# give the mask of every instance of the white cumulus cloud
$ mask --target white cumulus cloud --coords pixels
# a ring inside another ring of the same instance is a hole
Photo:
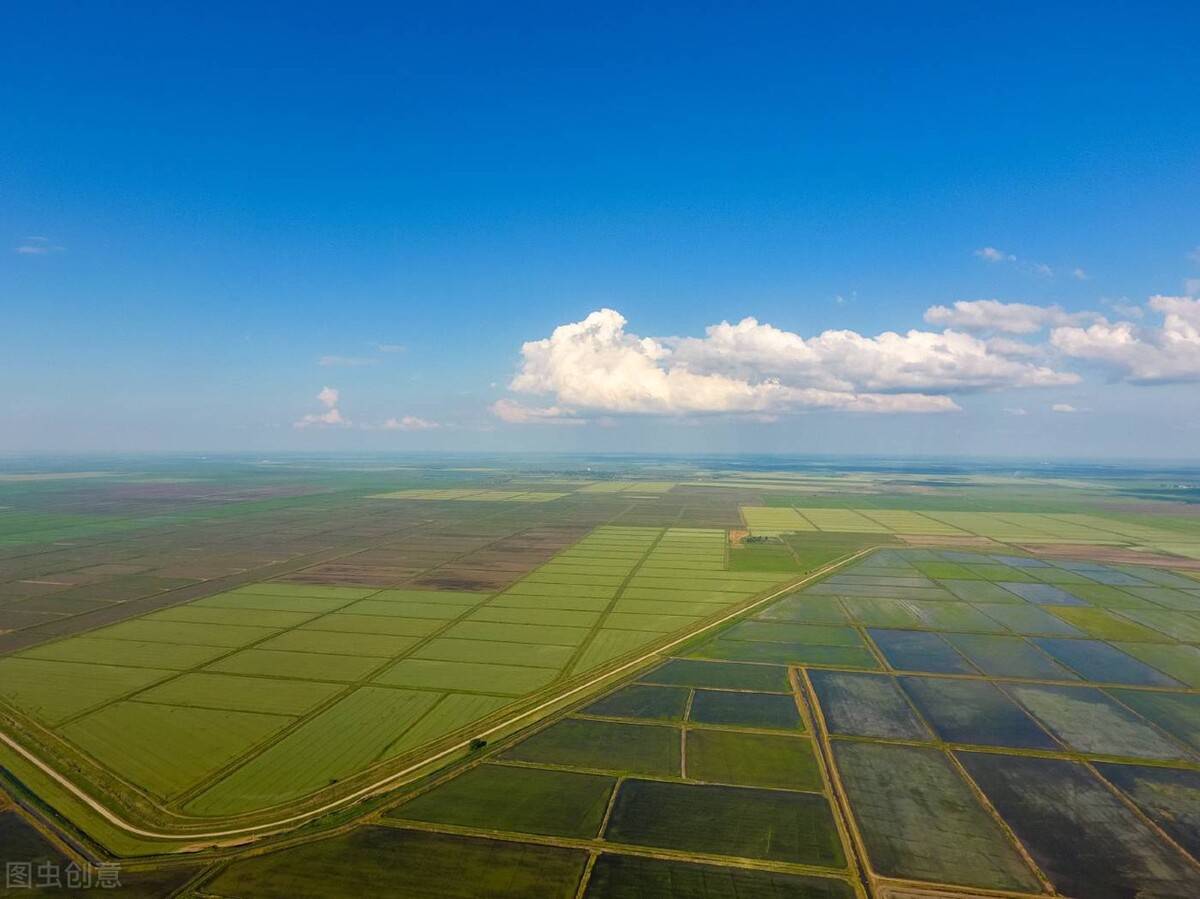
[[[1063,413],[1068,414],[1078,412],[1077,408],[1072,405],[1065,403],[1056,403],[1051,405],[1051,411],[1057,413]]]
[[[956,411],[959,407],[949,393],[1004,387],[1049,386],[1076,383],[1078,377],[991,350],[986,342],[961,331],[885,333],[870,338],[849,330],[827,331],[809,338],[749,318],[710,326],[703,337],[641,337],[626,330],[626,319],[613,309],[599,309],[581,321],[558,326],[549,337],[523,344],[521,366],[509,386],[514,392],[552,397],[552,405],[536,408],[506,399],[493,404],[492,413],[512,424],[577,419],[591,413],[672,415],[713,414],[771,415],[815,409],[879,413]]]
[[[1066,356],[1097,361],[1110,366],[1130,382],[1147,384],[1195,381],[1200,380],[1200,300],[1188,297],[1155,295],[1148,300],[1148,307],[1162,316],[1161,326],[1144,326],[1128,321],[1111,322],[1103,317],[1088,327],[1058,327],[1051,332],[1051,344]]]

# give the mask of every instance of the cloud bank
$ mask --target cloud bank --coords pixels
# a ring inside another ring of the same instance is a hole
[[[927,413],[956,411],[960,408],[950,394],[1009,387],[1059,386],[1076,383],[1079,377],[991,348],[987,341],[961,331],[886,333],[871,337],[847,330],[833,330],[808,338],[750,318],[709,326],[704,337],[642,337],[626,330],[627,321],[617,310],[598,309],[582,320],[557,327],[549,337],[523,344],[519,370],[508,386],[513,392],[552,398],[549,405],[533,406],[506,398],[493,405],[492,412],[503,421],[518,424],[578,421],[595,414],[682,416],[725,414],[762,416],[823,410],[863,413]]]

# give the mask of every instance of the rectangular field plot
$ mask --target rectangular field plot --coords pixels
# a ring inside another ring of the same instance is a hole
[[[540,610],[556,610],[577,611],[589,613],[599,613],[605,611],[611,603],[611,599],[603,598],[569,597],[563,596],[526,595],[509,591],[499,595],[489,602],[486,608],[490,611],[497,611],[501,609]]]
[[[26,713],[48,724],[54,724],[86,710],[149,686],[177,673],[169,670],[48,661],[13,657],[0,660],[0,695]]]
[[[684,614],[657,614],[613,611],[604,617],[604,624],[607,629],[625,630],[667,634],[681,630],[701,620],[699,616]]]
[[[143,622],[182,622],[202,624],[217,624],[272,628],[290,628],[318,618],[313,612],[273,611],[255,609],[199,607],[189,604],[164,609],[142,616],[139,620]]]
[[[1004,689],[1037,718],[1054,736],[1073,749],[1088,754],[1124,757],[1178,760],[1189,758],[1189,754],[1182,746],[1171,741],[1145,721],[1097,689],[1038,685],[1012,684]]]
[[[678,728],[658,725],[629,724],[579,719],[564,719],[535,734],[503,753],[502,758],[528,762],[647,776],[680,776],[681,742]]]
[[[947,674],[976,674],[974,667],[938,634],[913,631],[871,629],[867,632],[879,648],[891,667],[900,670]]]
[[[882,530],[898,534],[915,535],[935,535],[958,536],[965,535],[963,531],[923,514],[911,511],[863,509],[858,509],[860,514],[879,524]]]
[[[292,630],[270,639],[258,645],[261,650],[327,654],[386,659],[396,656],[416,643],[419,638],[375,633],[345,633],[311,630]]]
[[[1078,675],[1056,662],[1033,645],[1020,637],[976,634],[946,634],[945,639],[957,650],[986,675],[1005,678],[1025,678],[1047,680],[1078,680]]]
[[[1115,647],[1160,671],[1191,688],[1200,688],[1200,648],[1185,644],[1172,645],[1139,643],[1114,643]]]
[[[220,647],[140,642],[127,640],[111,640],[82,636],[37,646],[20,654],[19,658],[137,667],[183,670],[200,665],[227,653],[228,649]]]
[[[771,604],[753,616],[751,620],[760,621],[788,621],[810,624],[827,624],[838,625],[848,623],[849,619],[840,602],[835,597],[807,596],[800,594],[792,594]]]
[[[685,659],[673,659],[640,677],[643,682],[704,688],[783,693],[790,693],[791,689],[786,668],[777,666],[714,662]]]
[[[374,634],[394,636],[423,637],[431,634],[443,626],[444,622],[428,619],[334,613],[317,618],[310,622],[299,627],[296,632],[315,631],[348,634]]]
[[[638,856],[604,853],[598,859],[592,871],[585,895],[586,899],[642,899],[649,896],[677,899],[770,899],[774,897],[794,899],[851,899],[855,894],[847,882],[833,878],[788,874],[735,867],[722,867]]]
[[[1108,691],[1111,695],[1149,721],[1200,754],[1200,695],[1159,691],[1146,691],[1113,689]]]
[[[1103,640],[1117,640],[1134,642],[1167,643],[1171,640],[1157,631],[1138,624],[1128,619],[1102,609],[1070,607],[1053,608],[1053,614],[1065,620],[1091,637]]]
[[[609,599],[615,595],[619,586],[581,583],[544,582],[528,577],[505,592],[511,594],[517,593],[529,596],[566,597]]]
[[[411,654],[412,659],[464,662],[480,662],[490,664],[509,665],[547,669],[557,672],[571,657],[575,650],[571,647],[454,639],[445,637],[432,640]]]
[[[369,594],[369,598],[374,601],[386,601],[402,603],[433,603],[465,607],[477,605],[488,598],[489,594],[463,591],[440,590],[384,589]]]
[[[1141,811],[1193,856],[1200,856],[1200,772],[1192,770],[1117,764],[1102,763],[1095,765],[1101,776],[1117,787],[1136,804]]]
[[[446,637],[480,641],[494,641],[536,644],[551,644],[570,647],[577,646],[587,638],[589,632],[587,628],[528,624],[513,624],[471,620],[465,620],[451,626],[444,633]]]
[[[138,700],[143,702],[225,710],[259,712],[283,715],[302,715],[345,689],[345,684],[275,679],[218,674],[192,673],[175,678],[137,694]]]
[[[804,507],[802,514],[820,531],[833,531],[851,533],[887,533],[889,529],[874,520],[853,510],[832,508],[812,508]]]
[[[469,609],[460,606],[430,602],[424,603],[407,602],[403,603],[366,599],[339,607],[340,612],[350,615],[389,616],[431,619],[444,622],[463,617]]]
[[[631,684],[592,703],[583,709],[584,714],[607,717],[670,721],[682,721],[687,710],[689,690],[685,688],[637,684]]]
[[[385,663],[384,659],[368,657],[308,652],[281,652],[264,649],[249,649],[226,657],[208,666],[205,670],[209,672],[253,676],[269,676],[319,681],[350,682],[362,679]]]
[[[555,770],[487,764],[475,768],[421,795],[389,813],[387,817],[494,830],[585,838],[597,836],[616,781],[614,777]]]
[[[143,619],[134,619],[92,633],[91,636],[111,640],[121,640],[220,647],[232,649],[254,643],[278,633],[279,628],[267,627],[183,622]]]
[[[808,673],[818,700],[827,729],[831,734],[922,741],[930,739],[930,733],[891,676],[813,670]]]
[[[862,646],[862,641],[856,630],[850,627],[747,620],[721,630],[721,638],[728,640],[741,640],[755,642],[804,643],[823,645]]]
[[[865,646],[854,646],[729,640],[718,637],[699,646],[688,653],[692,657],[717,660],[770,663],[774,664],[826,666],[874,669],[879,667],[875,658]]]
[[[590,670],[609,661],[636,651],[655,639],[655,635],[642,631],[600,629],[592,633],[592,638],[584,646],[570,673],[576,674]]]
[[[693,724],[744,729],[803,731],[805,727],[794,698],[787,695],[777,694],[706,690],[695,690],[688,719]]]
[[[610,842],[811,865],[837,869],[846,867],[845,855],[825,796],[787,791],[629,780],[621,785],[604,838]]]
[[[400,661],[377,676],[374,681],[385,685],[418,689],[453,690],[519,696],[544,686],[555,679],[557,672],[551,669],[523,666],[460,661],[449,661],[409,658]]]
[[[1200,617],[1181,612],[1162,609],[1121,609],[1118,614],[1131,620],[1156,630],[1168,637],[1190,643],[1200,643]]]
[[[263,582],[239,587],[222,596],[237,595],[295,597],[330,600],[337,600],[345,602],[363,598],[376,592],[376,588],[369,588],[332,585],[297,584],[278,582]]]
[[[1060,745],[1020,707],[994,685],[985,681],[920,677],[899,678],[900,684],[926,721],[933,727],[940,739],[947,742],[1031,749],[1060,750]]]
[[[573,899],[589,855],[583,851],[547,846],[432,833],[388,827],[368,826],[337,836],[230,863],[204,890],[220,896],[253,896],[262,899],[293,899],[302,895],[329,897],[362,895],[366,884],[373,895],[449,899],[531,899]]]
[[[804,737],[703,729],[689,729],[686,734],[686,765],[685,774],[688,779],[709,783],[814,791],[821,791],[823,784],[811,741]]]
[[[1081,765],[1067,761],[962,752],[956,755],[1061,894],[1089,897],[1154,896],[1192,896],[1200,894],[1200,873],[1179,854],[1158,839],[1144,823]]]
[[[1137,609],[1150,609],[1159,608],[1153,603],[1117,587],[1090,582],[1086,584],[1071,584],[1066,589],[1072,594],[1084,600],[1091,606],[1097,608],[1114,610]]]
[[[202,816],[229,815],[277,803],[311,793],[386,756],[399,738],[443,699],[435,693],[363,687],[308,721],[202,793],[187,806],[188,812]]]
[[[225,765],[295,720],[276,715],[147,704],[138,702],[120,702],[92,713],[60,728],[63,735],[107,767],[137,786],[162,799],[169,799]]]
[[[795,510],[788,508],[743,506],[740,510],[747,527],[755,534],[763,534],[810,531],[816,530],[813,524]]]
[[[196,600],[190,605],[194,608],[248,610],[300,613],[315,615],[333,611],[356,601],[351,598],[275,595],[265,595],[237,592],[232,592]]]
[[[975,603],[976,608],[1014,633],[1030,636],[1037,635],[1062,636],[1085,636],[1082,631],[1042,609],[1034,606],[992,603]]]
[[[483,621],[495,623],[590,628],[599,622],[601,614],[595,611],[554,609],[550,608],[516,608],[487,606],[474,612],[468,620],[472,622]]]
[[[835,761],[864,841],[872,869],[879,875],[992,889],[1039,892],[1039,883],[997,822],[980,805],[972,791],[940,750],[904,746],[838,741],[833,744]]]
[[[1034,638],[1033,642],[1045,652],[1092,682],[1150,686],[1174,687],[1182,686],[1178,681],[1104,642],[1095,640],[1044,638]]]

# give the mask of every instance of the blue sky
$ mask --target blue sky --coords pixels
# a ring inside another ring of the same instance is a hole
[[[0,450],[211,449],[560,449],[1185,456],[1198,444],[1200,357],[1190,303],[1200,292],[1200,135],[1194,110],[1200,87],[1194,41],[1200,14],[1192,4],[1023,5],[970,9],[954,3],[805,11],[792,4],[438,5],[438,10],[347,4],[47,4],[6,9],[0,27],[4,136],[0,150]],[[886,331],[942,334],[946,326],[972,340],[949,354],[870,342]],[[1012,330],[1012,309],[972,307],[927,322],[929,308],[985,300],[1047,308],[1037,331]],[[617,331],[569,333],[532,356],[521,348],[605,308],[626,319]],[[818,337],[847,329],[868,341],[856,363]],[[702,339],[711,325],[756,319],[737,346]],[[891,411],[899,394],[923,396],[924,411]]]

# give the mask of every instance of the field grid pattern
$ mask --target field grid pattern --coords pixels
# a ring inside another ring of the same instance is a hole
[[[856,896],[856,858],[861,858],[870,887],[990,890],[1017,895],[1127,896],[1148,886],[1155,895],[1195,895],[1200,884],[1200,638],[1200,580],[1162,569],[955,550],[882,549],[824,579],[763,606],[684,652],[396,806],[383,822],[404,832],[449,834],[506,832],[566,848],[589,845],[593,854],[582,895],[605,896],[632,869],[641,878],[711,876],[718,890],[778,889],[804,896]],[[689,864],[623,853],[686,853]],[[1090,866],[1077,863],[1095,845],[1105,854]],[[844,819],[833,795],[843,796],[850,815]]]
[[[891,534],[903,537],[977,537],[1002,543],[1110,545],[1133,545],[1192,558],[1200,558],[1200,525],[1178,530],[1152,526],[1116,518],[1091,514],[998,512],[959,512],[772,506],[744,506],[740,510],[745,525],[753,535],[772,536],[788,533],[829,532],[864,534]]]
[[[302,798],[381,763],[418,750],[568,678],[653,644],[772,587],[784,574],[726,571],[726,533],[717,529],[605,527],[593,531],[499,594],[438,590],[383,589],[277,582],[249,585],[59,641],[49,642],[0,660],[0,695],[150,798],[199,818],[242,814]],[[191,734],[206,735],[189,747]]]
[[[448,882],[470,895],[589,897],[790,895],[824,899],[915,894],[1037,896],[1200,896],[1200,578],[1183,557],[1174,568],[1131,563],[1140,555],[1194,555],[1200,534],[1189,516],[1124,516],[1098,504],[1089,511],[993,511],[892,497],[783,496],[646,481],[533,479],[493,488],[448,479],[383,483],[359,492],[353,546],[329,553],[312,533],[320,500],[294,520],[312,557],[270,574],[159,601],[227,563],[206,552],[203,569],[180,555],[149,570],[115,562],[85,569],[96,580],[73,588],[64,546],[61,576],[19,566],[0,588],[0,620],[38,631],[39,614],[62,615],[62,637],[25,640],[0,659],[0,697],[14,719],[47,734],[47,761],[116,809],[196,831],[257,824],[317,808],[587,680],[593,671],[645,654],[768,593],[773,597],[515,733],[509,725],[445,767],[356,809],[357,823],[330,836],[315,828],[277,848],[233,849],[186,889],[216,897],[356,894],[363,876],[390,895],[440,895]],[[122,855],[147,856],[184,845],[129,838],[112,827],[100,840]],[[774,591],[820,565],[857,552],[861,557],[803,586]],[[148,894],[166,895],[187,877],[147,867]],[[0,838],[23,843],[27,826],[0,803]],[[95,616],[128,587],[142,612]],[[68,516],[44,520],[45,534],[74,533]],[[88,834],[96,823],[67,803],[61,810]],[[297,553],[235,559],[245,571]]]

